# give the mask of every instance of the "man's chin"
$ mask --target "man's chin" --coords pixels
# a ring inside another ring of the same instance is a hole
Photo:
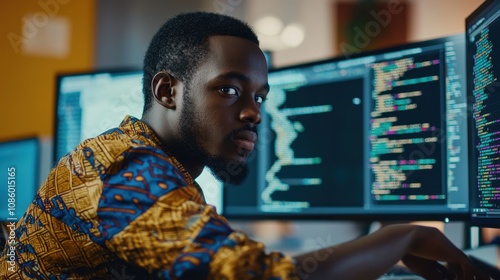
[[[215,177],[224,184],[228,184],[235,185],[241,184],[247,176],[249,172],[248,167],[246,160],[230,160],[216,159],[212,159],[207,165],[207,166]]]

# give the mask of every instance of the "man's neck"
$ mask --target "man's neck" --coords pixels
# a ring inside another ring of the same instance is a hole
[[[177,139],[173,133],[168,133],[169,128],[164,119],[154,118],[153,116],[156,114],[146,114],[140,119],[151,128],[157,136],[160,141],[162,145],[162,149],[168,154],[176,159],[190,175],[193,179],[199,176],[205,167],[201,163],[192,161],[193,157],[189,152],[185,150],[183,143],[178,139]]]

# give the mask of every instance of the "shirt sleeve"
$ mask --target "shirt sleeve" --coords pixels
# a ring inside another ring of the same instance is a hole
[[[266,254],[263,245],[250,239],[244,233],[232,231],[224,217],[218,215],[214,207],[206,204],[196,186],[187,184],[179,170],[172,165],[167,155],[160,150],[148,147],[131,149],[122,154],[119,159],[102,178],[104,185],[98,208],[99,229],[104,246],[126,262],[144,269],[162,279],[295,279],[295,267],[291,259],[279,253]]]

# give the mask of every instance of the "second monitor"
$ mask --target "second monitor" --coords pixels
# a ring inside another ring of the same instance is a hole
[[[227,186],[224,193],[224,214],[230,218],[319,218],[350,219],[354,217],[374,219],[460,219],[468,217],[467,132],[465,83],[465,37],[460,35],[405,45],[360,55],[350,59],[340,58],[272,70],[269,75],[271,90],[265,103],[265,110],[259,130],[259,141],[253,156],[250,160],[253,170],[243,186]]]

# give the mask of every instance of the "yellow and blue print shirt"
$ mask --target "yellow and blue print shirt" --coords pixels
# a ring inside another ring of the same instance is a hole
[[[294,265],[291,259],[279,253],[266,254],[263,245],[250,239],[244,234],[231,229],[226,219],[218,214],[213,206],[206,204],[198,186],[175,158],[164,151],[158,138],[146,124],[128,115],[117,128],[108,131],[97,137],[84,141],[72,152],[62,158],[52,170],[23,217],[16,225],[16,241],[13,246],[7,245],[1,255],[0,278],[5,279],[285,279],[294,278]]]

